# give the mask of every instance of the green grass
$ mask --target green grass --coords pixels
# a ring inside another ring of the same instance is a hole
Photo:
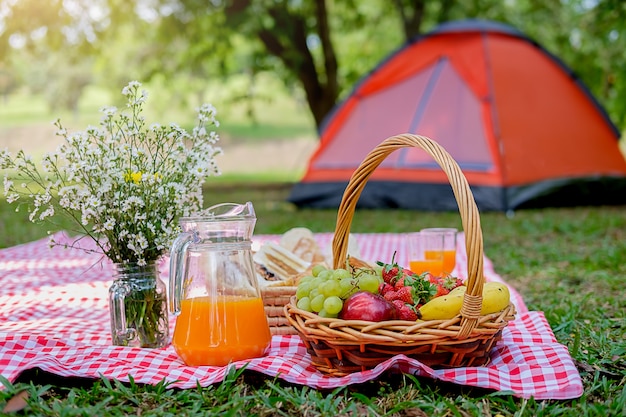
[[[149,386],[117,381],[66,379],[38,371],[29,371],[13,384],[3,381],[7,386],[0,394],[0,411],[9,398],[24,389],[30,394],[24,414],[48,416],[109,415],[228,415],[297,416],[374,415],[397,416],[624,416],[626,412],[626,293],[624,286],[626,275],[626,207],[571,208],[518,211],[512,218],[500,213],[482,213],[481,218],[486,253],[501,276],[520,291],[530,309],[544,312],[559,342],[567,346],[581,373],[585,391],[581,398],[567,401],[544,401],[519,399],[506,394],[439,383],[427,379],[408,376],[389,377],[359,385],[330,390],[314,390],[248,372],[233,372],[221,383],[209,387],[184,390],[173,389],[164,384]],[[290,189],[289,184],[244,184],[229,180],[206,188],[205,203],[253,201],[258,218],[255,234],[281,233],[294,226],[305,226],[317,232],[334,231],[336,210],[298,210],[285,201]],[[352,232],[407,232],[434,225],[461,227],[458,213],[435,213],[404,210],[362,210],[355,213]],[[14,245],[44,236],[48,227],[27,223],[25,213],[16,214],[3,201],[0,205],[0,246]]]

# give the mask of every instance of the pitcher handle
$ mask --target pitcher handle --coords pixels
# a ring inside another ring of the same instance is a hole
[[[187,256],[187,248],[194,239],[194,233],[181,233],[173,242],[170,252],[169,289],[170,294],[169,301],[169,306],[170,312],[177,316],[180,312],[180,304],[183,296],[184,282],[184,278],[186,270]]]

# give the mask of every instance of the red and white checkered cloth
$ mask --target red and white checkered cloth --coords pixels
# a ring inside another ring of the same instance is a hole
[[[170,346],[163,349],[128,348],[111,345],[108,305],[108,290],[112,276],[111,264],[100,255],[75,249],[49,248],[47,239],[0,250],[0,373],[10,381],[14,381],[25,369],[38,368],[58,375],[94,378],[104,377],[127,381],[131,375],[136,383],[155,384],[165,379],[172,387],[193,388],[198,384],[205,386],[222,381],[229,367],[186,367]],[[503,338],[493,351],[489,366],[434,370],[400,354],[370,370],[341,377],[324,376],[312,366],[305,348],[298,336],[274,336],[269,353],[264,357],[232,364],[293,383],[319,388],[331,388],[360,383],[398,372],[408,373],[463,385],[506,391],[520,397],[542,399],[569,399],[582,395],[582,381],[566,347],[558,343],[542,312],[528,311],[520,295],[512,289],[512,295],[519,314],[503,332]],[[390,261],[395,251],[398,263],[406,264],[406,236],[402,234],[354,234],[362,259]],[[463,239],[460,239],[457,254],[457,275],[463,278],[466,263]],[[485,273],[487,280],[502,280],[494,271],[490,261],[485,258]],[[333,234],[326,233],[315,235],[321,247],[328,248]],[[278,240],[278,236],[255,236],[255,243]],[[72,239],[63,234],[56,234],[56,240],[70,243]],[[93,243],[85,239],[80,242],[86,249],[94,249]],[[167,265],[164,261],[162,277],[167,280]],[[173,329],[175,318],[171,317],[170,323]]]

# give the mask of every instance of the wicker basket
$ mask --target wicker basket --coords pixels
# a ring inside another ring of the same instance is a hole
[[[278,286],[274,287],[266,287],[261,289],[261,294],[264,304],[265,312],[272,335],[294,335],[298,333],[288,320],[284,313],[284,306],[290,302],[291,297],[295,295],[297,287],[293,286]]]
[[[370,152],[351,177],[339,206],[335,233],[332,245],[334,268],[338,268],[345,263],[349,233],[357,201],[371,174],[390,153],[400,148],[411,147],[421,148],[433,157],[447,175],[457,202],[464,230],[467,255],[467,289],[460,314],[454,319],[411,322],[407,321],[386,321],[382,322],[348,321],[335,318],[324,318],[297,308],[294,295],[284,309],[284,315],[300,336],[312,358],[312,363],[322,372],[336,376],[367,370],[398,354],[406,355],[434,368],[447,368],[469,366],[481,366],[488,363],[490,350],[501,337],[502,329],[514,318],[515,310],[512,304],[499,313],[481,316],[483,276],[483,243],[478,210],[466,179],[456,162],[441,146],[427,137],[408,134],[389,137]]]

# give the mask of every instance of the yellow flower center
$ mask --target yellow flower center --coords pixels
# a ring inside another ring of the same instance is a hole
[[[142,172],[140,171],[135,172],[128,170],[124,176],[124,180],[127,182],[132,182],[136,184],[139,184],[142,178]]]

